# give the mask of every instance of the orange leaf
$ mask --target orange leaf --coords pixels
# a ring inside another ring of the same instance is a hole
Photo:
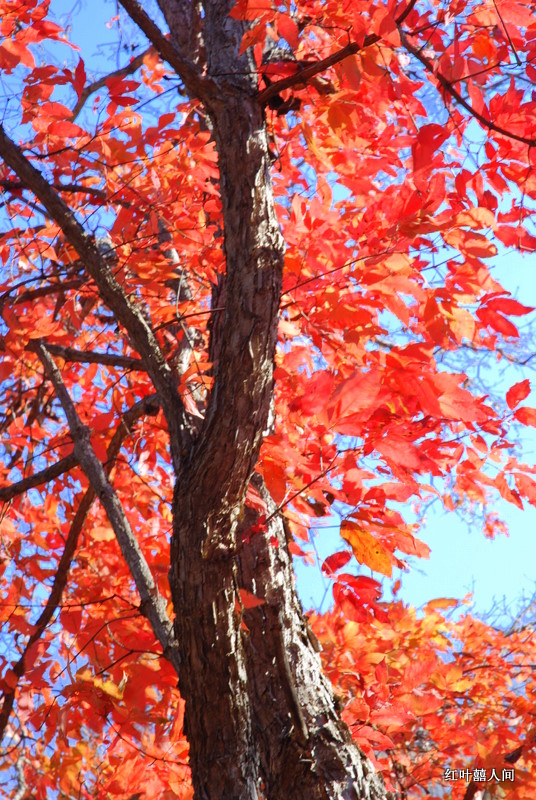
[[[387,549],[373,536],[362,528],[356,523],[346,520],[341,525],[341,535],[351,546],[357,561],[390,578],[392,574],[392,562],[391,555]]]
[[[448,245],[457,249],[462,253],[479,258],[488,258],[497,254],[497,246],[491,242],[488,237],[473,231],[466,231],[462,229],[449,230],[443,233],[443,238]]]
[[[437,598],[428,602],[424,607],[426,612],[435,610],[440,609],[446,609],[451,608],[457,606],[459,601],[453,598]]]

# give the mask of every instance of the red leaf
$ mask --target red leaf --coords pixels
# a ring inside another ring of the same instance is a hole
[[[517,383],[509,389],[506,395],[506,401],[510,409],[514,409],[517,405],[529,395],[530,391],[530,383],[529,378],[525,380]]]
[[[294,50],[298,47],[299,41],[299,29],[297,24],[291,17],[286,14],[280,14],[277,18],[277,28],[280,36],[284,38],[292,48]]]
[[[516,327],[508,320],[500,314],[487,306],[478,309],[476,313],[479,318],[486,325],[500,333],[506,336],[517,338],[519,337],[519,333]]]
[[[441,145],[449,135],[447,127],[436,124],[430,124],[422,127],[417,134],[417,139],[412,147],[413,163],[415,173],[420,173],[424,170],[429,170],[431,161],[434,153]]]
[[[486,307],[500,312],[504,314],[521,316],[529,313],[533,311],[534,307],[525,306],[512,298],[502,297],[498,297],[490,299],[486,303]]]
[[[517,420],[524,424],[536,427],[536,408],[528,407],[521,407],[514,412],[514,415]]]
[[[84,63],[82,59],[80,59],[74,72],[73,86],[77,94],[78,98],[80,98],[86,82],[86,75]]]
[[[526,498],[531,505],[536,506],[536,480],[522,473],[516,473],[514,477],[518,491],[525,498]]]
[[[342,551],[333,554],[326,558],[322,565],[321,569],[326,575],[331,576],[340,569],[346,565],[352,556],[350,552],[346,551]]]
[[[30,68],[35,67],[35,61],[33,56],[26,46],[19,41],[15,39],[6,38],[1,45],[1,49],[5,53],[14,58],[19,62]]]
[[[351,590],[354,595],[359,598],[361,604],[366,603],[374,603],[382,596],[382,585],[376,580],[367,576],[355,576],[347,573],[343,573],[338,576],[337,582],[342,585]]]
[[[378,401],[381,391],[381,373],[371,371],[367,373],[357,372],[338,386],[328,404],[328,414],[331,422],[337,431],[350,433],[353,426],[369,418],[378,406]]]
[[[257,489],[250,483],[247,490],[245,503],[248,507],[252,508],[260,514],[266,514],[267,510],[266,504]]]

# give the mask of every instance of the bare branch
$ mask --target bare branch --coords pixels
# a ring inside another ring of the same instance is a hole
[[[145,370],[141,360],[137,358],[107,353],[103,353],[91,351],[81,351],[74,348],[51,344],[46,344],[47,350],[52,354],[60,357],[69,362],[86,363],[94,363],[111,366],[121,367],[134,370]]]
[[[141,67],[146,57],[154,50],[151,46],[141,53],[134,57],[127,66],[120,68],[89,84],[84,87],[72,112],[72,118],[73,122],[77,118],[86,102],[92,94],[106,86],[108,81],[118,79],[133,74],[137,69]]]
[[[426,69],[437,81],[440,85],[455,101],[469,112],[481,125],[489,130],[502,135],[513,140],[526,144],[531,147],[536,145],[536,137],[526,137],[512,132],[496,124],[479,112],[467,101],[463,97],[457,89],[436,68],[432,61],[423,54],[422,50],[416,47],[410,42],[406,33],[399,29],[401,41],[403,45]]]
[[[110,482],[103,465],[96,455],[90,440],[90,431],[82,422],[64,383],[60,373],[45,345],[41,342],[36,342],[34,347],[54,388],[66,416],[74,443],[74,454],[89,480],[107,515],[133,579],[141,599],[140,611],[149,621],[156,637],[161,644],[165,656],[178,672],[178,650],[172,624],[167,614],[165,601],[160,593],[116,492]]]
[[[39,288],[26,290],[17,297],[13,298],[12,302],[14,305],[32,301],[37,298],[47,296],[52,294],[64,292],[69,289],[78,288],[82,285],[82,279],[76,279],[71,281],[65,281],[61,283],[46,285]],[[0,313],[11,295],[11,293],[20,287],[12,287],[0,297]],[[4,350],[3,343],[0,342],[0,350]]]
[[[361,46],[356,43],[352,43],[322,60],[312,63],[307,60],[307,66],[303,67],[298,66],[297,70],[294,74],[273,83],[262,91],[258,93],[257,98],[261,104],[265,104],[272,97],[284,90],[295,86],[304,85],[313,77],[335,65],[350,56],[375,43],[379,40],[378,36],[374,35],[368,37]]]
[[[177,469],[190,450],[192,441],[192,433],[188,417],[178,390],[172,369],[166,362],[158,344],[156,337],[140,307],[131,302],[111,271],[108,263],[99,250],[93,236],[89,235],[60,196],[26,157],[20,148],[6,134],[4,128],[0,124],[0,155],[10,167],[38,198],[62,230],[67,240],[77,251],[84,266],[97,285],[102,300],[113,312],[116,318],[126,329],[134,346],[137,350],[160,398],[169,429],[173,463]]]

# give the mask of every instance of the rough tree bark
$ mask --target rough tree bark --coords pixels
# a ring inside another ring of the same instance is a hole
[[[207,79],[219,89],[206,92],[190,85],[187,74],[180,74],[188,90],[197,92],[208,113],[218,151],[226,262],[224,323],[213,328],[220,336],[210,344],[215,361],[214,386],[202,431],[177,476],[170,581],[176,616],[175,627],[181,655],[180,688],[186,703],[186,721],[196,797],[203,798],[341,798],[384,798],[386,790],[352,741],[336,712],[331,690],[321,672],[320,659],[295,592],[287,541],[281,519],[274,517],[267,531],[255,534],[248,542],[241,534],[257,521],[244,506],[246,488],[252,475],[269,414],[284,247],[276,216],[270,177],[270,159],[264,111],[257,98],[254,65],[238,51],[243,32],[242,24],[228,17],[233,1],[205,2],[202,41],[196,40],[195,51],[185,51],[184,20],[197,9],[190,3],[162,0],[158,2],[170,29],[171,41],[183,57],[199,63],[199,52],[205,53]],[[247,633],[235,611],[239,586],[265,600],[265,604],[245,613]],[[270,512],[275,506],[261,485]],[[122,2],[131,14],[132,3]]]
[[[181,402],[173,371],[164,359],[148,320],[117,283],[96,245],[59,196],[0,128],[0,155],[36,195],[80,255],[102,298],[125,328],[151,380],[168,425],[172,462],[176,471],[170,581],[175,613],[174,636],[163,604],[108,478],[91,446],[52,359],[53,350],[40,343],[35,348],[62,403],[76,444],[75,455],[107,512],[143,601],[142,608],[179,676],[180,691],[186,703],[186,725],[196,800],[309,800],[339,798],[346,800],[384,800],[389,795],[368,761],[352,743],[350,734],[338,715],[330,686],[322,673],[320,657],[294,589],[292,567],[283,522],[254,469],[269,417],[285,244],[277,220],[270,177],[271,161],[262,99],[258,96],[254,65],[247,54],[238,56],[244,24],[228,16],[234,0],[158,0],[170,32],[166,37],[135,0],[120,0],[122,7],[178,75],[187,94],[202,101],[218,151],[226,270],[219,296],[224,299],[224,315],[210,326],[214,381],[203,422],[193,426]],[[270,516],[266,531],[245,535],[258,519],[244,501],[251,480],[264,498]],[[241,588],[255,594],[264,603],[239,615]]]

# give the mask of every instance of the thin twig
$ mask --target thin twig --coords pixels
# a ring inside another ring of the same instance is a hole
[[[504,21],[495,0],[492,0],[494,7],[510,46],[515,58],[517,65],[521,66],[522,63],[517,52]]]
[[[399,31],[402,44],[411,54],[415,56],[426,69],[452,98],[474,117],[484,127],[513,140],[518,141],[532,147],[536,145],[536,137],[526,137],[512,132],[496,124],[479,112],[467,101],[463,97],[454,87],[439,71],[435,69],[434,65],[423,53],[420,49],[411,44],[406,33],[401,30]]]
[[[97,188],[74,183],[69,183],[65,184],[58,182],[50,184],[58,191],[63,192],[89,194],[106,201],[107,196],[104,190]],[[0,188],[9,191],[19,191],[29,188],[20,180],[17,181],[9,179],[2,179],[0,182]]]
[[[43,610],[35,624],[33,632],[29,638],[19,659],[12,667],[18,681],[25,672],[25,660],[32,645],[40,639],[60,604],[67,581],[69,570],[77,548],[79,537],[92,505],[97,495],[94,487],[90,484],[78,507],[65,542],[65,546],[56,571],[49,597]],[[129,434],[133,423],[143,415],[156,413],[159,406],[158,400],[154,394],[144,398],[126,412],[116,430],[108,448],[106,470],[109,473],[115,462],[124,440]],[[0,711],[0,741],[3,737],[14,703],[16,686],[4,692],[2,707]],[[71,458],[78,464],[78,457],[74,454],[62,460],[64,462]],[[40,473],[43,482],[47,469]],[[58,465],[54,465],[50,470],[57,469]],[[18,483],[19,488],[24,481]],[[47,480],[52,479],[48,475]]]
[[[101,78],[85,86],[82,91],[75,106],[72,111],[72,122],[76,119],[90,96],[94,93],[107,85],[108,81],[112,81],[133,74],[143,63],[145,59],[150,53],[154,51],[154,47],[149,47],[141,53],[134,57],[129,64],[112,72]]]

